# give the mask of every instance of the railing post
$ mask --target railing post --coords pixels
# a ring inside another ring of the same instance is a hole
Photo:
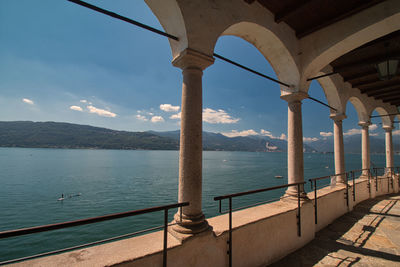
[[[346,202],[348,208],[349,206],[349,191],[348,193],[349,189],[348,178],[348,173],[346,173],[346,194],[345,192],[346,196]]]
[[[370,177],[371,179],[370,169],[368,169],[368,181],[367,185],[370,197],[371,197],[371,186]]]
[[[375,176],[375,181],[376,185],[375,188],[376,186],[376,191],[378,191],[378,172],[377,168],[374,168]]]
[[[398,181],[398,188],[400,185],[400,167],[397,167],[397,171]]]
[[[229,267],[232,267],[232,197],[229,197],[229,238],[228,243],[229,251],[228,249],[229,259]]]
[[[167,265],[167,248],[168,230],[168,208],[164,209],[164,235],[163,252],[163,267],[166,267]]]
[[[394,178],[395,177],[391,176],[391,180],[390,180],[391,182],[391,186],[394,191],[394,180],[393,182]]]
[[[319,223],[318,222],[318,214],[317,199],[317,180],[312,181],[314,182],[314,195],[315,203],[314,207],[315,219],[315,224]]]
[[[301,213],[300,196],[300,184],[298,184],[297,187],[298,187],[297,190],[298,206],[297,222],[298,226],[298,236],[301,237]]]
[[[356,194],[355,185],[356,187],[355,182],[355,173],[356,172],[352,171],[352,175],[353,185],[353,201],[354,203],[356,199],[355,198]]]

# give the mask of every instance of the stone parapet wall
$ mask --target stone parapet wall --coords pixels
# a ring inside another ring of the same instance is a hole
[[[309,200],[301,201],[301,236],[299,237],[297,231],[297,201],[291,201],[287,199],[242,210],[233,213],[233,255],[232,253],[234,266],[263,266],[274,262],[282,258],[313,240],[316,232],[325,227],[344,214],[352,210],[355,205],[367,199],[382,195],[399,192],[398,177],[380,176],[378,180],[378,190],[376,191],[375,177],[371,177],[369,189],[368,180],[364,177],[355,180],[355,202],[353,198],[353,183],[349,181],[349,201],[347,206],[345,184],[338,184],[332,187],[328,186],[317,191],[318,223],[314,222],[314,208],[315,200],[313,192],[308,193]],[[61,254],[15,264],[19,266],[143,266],[162,266],[162,231],[145,235]],[[168,266],[228,266],[227,244],[229,231],[228,220],[228,214],[207,219],[211,230],[183,240],[179,240],[169,234],[168,239]],[[391,183],[393,179],[393,189]]]

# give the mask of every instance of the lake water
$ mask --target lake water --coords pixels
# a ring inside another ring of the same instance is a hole
[[[102,150],[0,148],[1,171],[0,176],[0,231],[67,221],[173,203],[177,202],[178,180],[178,151],[148,151]],[[228,152],[203,152],[203,209],[206,217],[216,216],[218,212],[218,203],[212,200],[215,196],[278,185],[287,183],[286,153]],[[5,239],[0,241],[0,261],[72,246],[132,232],[162,224],[163,212],[156,213],[49,232]],[[305,153],[305,179],[333,174],[334,170],[333,154],[309,154]],[[284,194],[282,190],[234,200],[234,205],[239,206],[249,204],[261,200],[276,198]],[[346,170],[361,169],[361,159],[359,154],[348,154],[346,158]],[[377,166],[385,166],[385,155],[371,155],[371,161]],[[396,154],[395,159],[396,166],[400,165],[400,157]],[[56,201],[62,194],[67,198],[63,201]],[[284,179],[275,179],[275,175],[282,175]],[[176,211],[170,212],[170,220]],[[80,194],[80,196],[70,197],[67,196]]]

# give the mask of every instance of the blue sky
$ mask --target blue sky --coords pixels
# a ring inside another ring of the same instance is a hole
[[[171,65],[171,54],[169,44],[165,38],[66,1],[42,0],[1,0],[0,8],[0,120],[62,121],[110,128],[119,130],[140,131],[154,130],[163,131],[179,129],[179,116],[181,97],[181,71]],[[215,63],[204,72],[203,81],[204,131],[221,132],[231,136],[237,135],[262,134],[283,139],[287,131],[287,103],[279,98],[280,92],[278,85],[216,59]],[[271,76],[276,77],[270,65],[252,45],[236,37],[220,37],[215,52]],[[330,135],[333,127],[328,108],[308,100],[303,100],[303,136],[310,142]],[[156,18],[143,1],[116,0],[112,1],[98,0],[89,2],[162,30]],[[348,104],[348,118],[344,122],[344,132],[358,134],[357,115],[352,105]],[[311,85],[309,94],[313,97],[326,102],[322,89],[315,80]],[[371,133],[383,137],[380,125],[371,128]],[[374,119],[373,123],[379,123],[381,119]]]

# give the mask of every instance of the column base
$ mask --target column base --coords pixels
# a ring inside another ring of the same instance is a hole
[[[368,180],[369,176],[369,174],[362,174],[357,178],[355,179],[364,180]]]
[[[197,234],[210,230],[211,228],[205,218],[204,214],[202,213],[196,216],[189,216],[182,213],[182,219],[179,212],[174,215],[174,220],[171,222],[176,224],[170,227],[169,231],[171,235],[180,240],[182,240]]]
[[[298,197],[298,194],[297,187],[295,188],[288,188],[285,193],[281,198],[282,200],[297,201]],[[306,192],[305,192],[303,187],[301,187],[300,198],[301,201],[305,201],[309,200],[309,199]]]

